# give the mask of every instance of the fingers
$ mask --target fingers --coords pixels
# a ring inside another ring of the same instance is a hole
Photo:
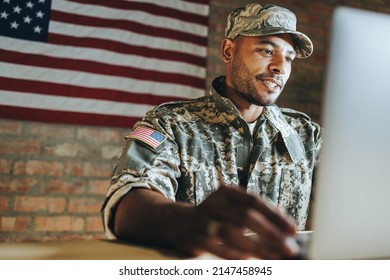
[[[216,235],[203,239],[203,246],[204,250],[225,259],[246,259],[250,258],[271,259],[281,259],[286,258],[286,255],[281,253],[273,248],[269,243],[264,240],[243,235],[243,230],[227,225],[220,226],[220,232]]]
[[[199,220],[207,220],[203,223],[207,225],[205,232],[207,248],[217,255],[227,258],[234,256],[237,258],[242,258],[249,255],[261,258],[272,259],[293,256],[299,253],[299,247],[293,237],[296,232],[294,223],[281,211],[276,207],[271,205],[264,200],[257,198],[238,189],[227,187],[221,187],[198,207],[201,213]],[[249,228],[261,238],[251,239],[243,235],[243,230]],[[217,230],[215,221],[219,224],[218,233],[219,243],[217,247],[215,244],[215,233]],[[220,254],[226,254],[224,257]]]
[[[253,212],[263,216],[265,220],[270,222],[272,226],[277,228],[277,230],[284,232],[293,236],[296,232],[295,226],[291,219],[276,207],[264,200],[248,194],[241,190],[231,187],[222,186],[221,188],[214,193],[199,206],[204,209],[207,213],[222,221],[227,220],[238,225],[244,226],[248,226],[248,223],[258,224],[259,221],[256,221],[255,216],[248,215],[250,209]],[[254,231],[259,230],[256,227]],[[274,229],[271,234],[275,232]]]
[[[274,250],[274,248],[270,247],[268,242],[262,242],[265,240],[258,240],[252,237],[246,236],[243,234],[243,230],[238,229],[235,227],[230,226],[226,226],[225,230],[222,230],[220,234],[224,241],[225,245],[230,247],[237,248],[242,252],[248,252],[249,257],[255,257],[263,259],[279,259],[283,258],[283,255],[279,254],[277,250]]]
[[[227,230],[228,225],[224,226],[218,222],[212,220],[209,224],[209,228],[206,233],[211,234],[204,238],[202,244],[203,249],[215,255],[225,259],[245,259],[249,258],[252,254],[250,252],[254,242],[247,238],[243,238],[242,231],[234,228]],[[229,242],[229,240],[235,240],[235,242]]]
[[[276,207],[265,200],[248,194],[240,189],[229,187],[222,186],[223,192],[228,200],[227,203],[236,207],[239,215],[245,214],[248,208],[253,208],[255,212],[259,213],[263,216],[275,226],[282,231],[288,234],[295,234],[296,232],[295,226],[292,220],[277,207]],[[235,217],[238,221],[242,220],[242,216]]]
[[[288,234],[273,224],[271,220],[257,211],[252,209],[248,210],[246,226],[254,232],[261,237],[261,242],[268,244],[270,248],[279,253],[279,251],[288,256],[291,256],[299,253],[299,248],[298,244],[294,240],[293,235]]]

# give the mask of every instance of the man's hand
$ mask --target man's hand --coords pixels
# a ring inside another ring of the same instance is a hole
[[[183,236],[179,238],[180,242],[176,246],[191,251],[196,255],[204,251],[212,253],[220,257],[230,259],[244,259],[250,257],[254,257],[266,259],[279,259],[291,257],[299,253],[299,247],[293,238],[296,233],[295,225],[292,222],[280,209],[270,204],[264,200],[248,194],[240,189],[232,187],[222,186],[198,206],[193,208],[192,218],[190,222],[189,232]],[[252,232],[252,236],[247,235],[248,229]]]
[[[116,235],[121,239],[157,245],[170,246],[183,253],[197,255],[203,252],[209,252],[224,259],[243,259],[251,257],[267,259],[279,259],[292,257],[298,253],[298,246],[293,237],[296,232],[294,224],[281,210],[262,199],[249,194],[238,188],[222,186],[196,207],[186,203],[174,203],[160,193],[147,189],[132,189],[119,203],[115,214],[114,228]],[[244,234],[249,230],[255,234],[255,238]]]

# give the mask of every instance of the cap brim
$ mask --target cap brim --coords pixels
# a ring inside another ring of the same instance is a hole
[[[297,53],[297,57],[300,58],[306,58],[310,56],[313,52],[313,44],[309,37],[303,33],[296,31],[287,29],[279,28],[281,27],[277,28],[271,28],[259,30],[253,30],[240,32],[239,35],[248,36],[266,36],[280,34],[291,34],[293,38],[295,45],[295,49]]]

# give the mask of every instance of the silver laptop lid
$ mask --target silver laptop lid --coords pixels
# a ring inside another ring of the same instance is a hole
[[[390,16],[382,14],[342,7],[334,12],[330,53],[325,88],[323,119],[323,125],[325,129],[324,148],[319,169],[314,216],[314,237],[309,248],[309,259],[365,259],[390,257],[390,82]]]

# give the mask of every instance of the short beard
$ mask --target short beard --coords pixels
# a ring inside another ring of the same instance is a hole
[[[255,81],[251,78],[251,74],[243,63],[241,63],[241,58],[236,58],[237,60],[232,65],[232,75],[231,79],[234,92],[239,96],[251,104],[259,106],[270,106],[275,104],[278,98],[278,96],[275,100],[267,99],[257,98],[256,94],[257,90],[255,84],[256,82],[261,81],[263,77],[269,77],[274,75],[272,74],[260,74],[255,76]]]

